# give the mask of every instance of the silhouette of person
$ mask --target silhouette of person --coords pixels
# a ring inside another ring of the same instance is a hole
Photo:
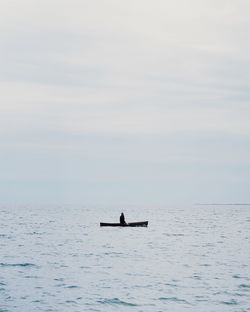
[[[120,224],[126,224],[124,215],[125,214],[121,213],[120,220]]]

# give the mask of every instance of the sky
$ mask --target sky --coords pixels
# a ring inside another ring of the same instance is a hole
[[[33,203],[126,204],[174,204],[250,202],[250,40],[250,0],[153,0],[21,0],[1,0],[0,25],[0,202],[20,204]]]

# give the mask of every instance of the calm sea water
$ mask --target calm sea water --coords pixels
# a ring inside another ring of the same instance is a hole
[[[88,207],[81,206],[49,207],[26,207],[0,207],[0,312],[55,311],[101,311],[172,311],[224,311],[250,311],[250,206],[204,206],[182,207]],[[149,220],[149,228],[99,228],[99,221],[114,222],[118,220],[121,210],[125,213],[127,221]]]

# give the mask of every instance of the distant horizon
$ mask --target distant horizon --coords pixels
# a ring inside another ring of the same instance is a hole
[[[106,206],[115,207],[113,206],[122,207],[132,207],[136,206],[141,207],[162,207],[167,206],[165,207],[173,206],[171,207],[178,206],[189,206],[187,207],[194,206],[250,206],[250,203],[182,203],[178,202],[174,203],[141,203],[125,202],[109,203],[87,202],[74,202],[71,203],[69,202],[25,202],[20,203],[14,202],[9,202],[3,203],[5,202],[1,203],[0,204],[1,207],[6,206],[33,206],[31,205],[38,206],[85,206],[89,207],[94,206],[99,206],[108,207]]]
[[[228,205],[239,206],[243,205],[241,206],[247,206],[249,205],[250,207],[250,203],[198,203],[194,205]]]

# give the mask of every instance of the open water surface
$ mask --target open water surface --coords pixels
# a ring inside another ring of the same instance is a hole
[[[250,206],[204,206],[182,207],[91,207],[77,206],[23,207],[0,207],[0,312],[55,311],[97,311],[152,311],[156,312],[165,311],[242,312],[250,311]],[[122,210],[127,221],[136,221],[149,220],[149,228],[99,228],[99,222],[116,222]]]

